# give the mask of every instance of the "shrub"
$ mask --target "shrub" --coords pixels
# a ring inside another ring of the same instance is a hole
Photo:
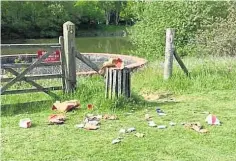
[[[227,16],[229,3],[227,2],[217,2],[195,1],[180,1],[176,2],[168,1],[163,1],[159,2],[139,2],[134,5],[133,9],[136,16],[139,20],[129,31],[130,37],[137,50],[135,51],[139,56],[146,57],[150,59],[157,58],[164,55],[165,38],[165,34],[166,28],[173,28],[176,30],[175,39],[175,45],[181,55],[190,55],[195,54],[194,51],[195,45],[191,43],[192,38],[194,40],[197,33],[200,29],[205,30],[209,24],[211,24],[214,22],[220,17],[224,19]]]
[[[199,53],[203,55],[227,56],[235,56],[236,54],[236,37],[235,39],[236,31],[236,4],[234,1],[229,9],[229,13],[226,19],[220,18],[206,29],[206,30],[199,33],[197,37],[197,41],[198,45],[197,45]]]

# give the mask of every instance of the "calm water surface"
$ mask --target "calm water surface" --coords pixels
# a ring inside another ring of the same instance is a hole
[[[129,42],[127,38],[123,37],[89,37],[85,38],[76,38],[76,47],[78,51],[83,52],[101,52],[105,53],[124,54],[128,54],[132,47],[131,43]],[[25,40],[19,40],[7,42],[5,43],[11,43],[11,44],[15,43],[24,44],[29,44],[48,43],[58,43],[58,39],[29,39]],[[9,48],[9,49],[2,50],[1,54],[3,55],[10,54],[22,54],[26,53],[30,54],[34,54],[39,49],[13,49]]]

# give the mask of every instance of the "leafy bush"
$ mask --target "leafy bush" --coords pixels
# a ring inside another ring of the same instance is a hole
[[[220,18],[214,23],[208,27],[205,31],[200,32],[197,38],[197,41],[198,45],[197,45],[199,53],[203,55],[208,55],[223,56],[227,55],[228,56],[235,56],[236,54],[236,37],[235,39],[236,31],[236,4],[234,1],[229,9],[229,14],[226,19]]]
[[[167,28],[175,28],[175,45],[181,56],[182,55],[189,55],[194,54],[195,45],[190,43],[193,38],[194,40],[197,33],[200,29],[203,30],[219,18],[223,19],[227,17],[229,2],[221,2],[191,1],[180,1],[176,2],[168,1],[163,1],[161,2],[139,2],[134,5],[133,9],[136,16],[139,20],[129,31],[130,37],[133,43],[137,48],[136,52],[142,57],[146,57],[150,59],[159,57],[164,54],[165,38],[165,32]]]

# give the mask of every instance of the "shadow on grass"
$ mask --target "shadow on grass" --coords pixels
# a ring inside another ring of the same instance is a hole
[[[133,109],[138,110],[146,109],[146,108],[150,107],[161,106],[165,104],[175,104],[179,102],[172,102],[174,101],[168,102],[160,102],[148,101],[146,100],[141,96],[133,92],[130,98],[121,97],[117,99],[111,100],[100,97],[96,98],[99,99],[103,99],[102,102],[106,102],[106,107],[102,110],[106,110],[104,109],[107,108],[111,110],[117,110],[128,111]],[[53,100],[45,100],[43,101],[27,102],[23,103],[13,104],[6,104],[1,106],[1,115],[4,116],[11,116],[19,114],[25,114],[25,113],[29,114],[41,112],[46,110],[50,110],[51,107],[54,102]]]
[[[1,105],[1,115],[4,116],[10,116],[14,115],[27,113],[28,114],[35,113],[47,110],[48,108],[49,110],[53,102],[52,100],[45,100],[43,101],[29,102],[14,104],[9,104]]]
[[[117,99],[114,103],[115,103],[113,107],[111,108],[115,108],[117,110],[129,110],[133,109],[137,110],[141,110],[145,109],[149,107],[161,106],[167,104],[175,104],[179,102],[171,101],[160,102],[156,101],[148,101],[146,100],[141,96],[135,93],[132,93],[131,97],[127,99],[127,98],[122,97]]]

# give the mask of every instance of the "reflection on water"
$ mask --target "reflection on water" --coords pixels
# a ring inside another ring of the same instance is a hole
[[[95,52],[121,54],[128,54],[132,47],[131,43],[129,42],[127,38],[123,37],[89,37],[87,38],[76,38],[76,47],[78,51],[87,53]],[[50,43],[58,43],[58,39],[28,39],[26,40],[21,40],[6,42],[9,43],[27,44],[31,44]],[[6,49],[2,50],[2,55],[11,54],[22,54],[26,53],[30,54],[34,54],[39,49],[14,49],[8,48],[10,49]]]

